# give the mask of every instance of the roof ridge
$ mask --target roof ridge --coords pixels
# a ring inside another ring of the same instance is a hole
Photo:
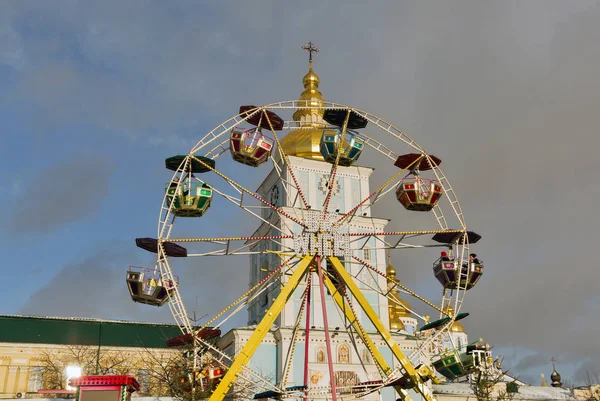
[[[163,326],[177,326],[171,323],[149,322],[134,321],[128,320],[104,319],[99,318],[79,317],[63,317],[51,316],[29,315],[5,314],[0,314],[0,318],[2,317],[17,318],[24,318],[54,320],[76,321],[91,322],[110,323],[133,324],[137,324]]]

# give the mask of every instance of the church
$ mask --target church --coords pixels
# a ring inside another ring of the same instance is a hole
[[[335,386],[349,386],[382,378],[365,344],[347,333],[345,328],[348,324],[330,296],[321,299],[318,282],[311,283],[312,301],[306,314],[311,315],[308,346],[304,343],[308,330],[300,332],[296,345],[292,346],[297,317],[303,304],[303,293],[297,288],[250,361],[250,367],[276,383],[284,382],[286,387],[302,385],[308,372],[311,387],[328,386],[330,382],[328,359],[332,358]],[[332,165],[325,161],[319,147],[324,128],[327,124],[323,119],[324,109],[297,109],[292,116],[299,128],[288,133],[281,141],[281,146],[296,177],[291,177],[289,171],[272,171],[259,186],[257,194],[283,210],[292,213],[311,213],[301,209],[300,196],[304,196],[309,205],[322,205],[330,189],[328,185]],[[377,249],[373,237],[362,248],[358,256],[379,271],[385,271],[387,278],[376,274],[370,270],[354,264],[344,262],[346,270],[361,277],[359,286],[365,297],[396,342],[407,355],[418,348],[417,321],[411,314],[409,304],[394,287],[396,272],[385,249]],[[368,197],[372,190],[369,179],[373,169],[368,166],[338,166],[336,178],[332,188],[329,210],[342,214]],[[255,328],[278,295],[278,289],[274,289],[253,300],[248,306],[248,326],[234,329],[224,334],[218,346],[230,355],[237,355],[249,339]],[[252,288],[282,263],[275,251],[280,245],[263,241],[251,249],[257,253],[250,257],[249,282]],[[389,219],[371,217],[371,208],[365,203],[359,209],[350,223],[350,231],[357,232],[364,230],[384,231]],[[308,73],[302,79],[304,90],[299,99],[313,105],[322,105],[325,99],[319,90],[320,78],[313,70],[311,57]],[[275,225],[285,233],[288,226],[285,220],[271,209],[263,208],[263,222],[252,236],[276,235]],[[362,310],[356,307],[355,314],[386,360],[391,364],[393,360],[391,352]],[[468,338],[460,322],[456,321],[440,349],[431,349],[432,354],[451,348],[452,344],[467,345]],[[284,182],[290,182],[297,179],[301,192],[291,188],[283,188]],[[383,399],[396,400],[394,389],[386,387]],[[331,348],[329,357],[326,345],[326,325],[329,330]],[[390,291],[388,298],[374,289],[387,287]],[[293,249],[292,239],[283,239],[283,245]],[[307,349],[308,371],[304,372],[304,355]],[[374,393],[364,399],[379,399],[380,394]],[[416,393],[411,392],[412,399],[420,399]],[[422,361],[412,360],[413,365],[417,366]],[[287,278],[282,275],[282,286]]]

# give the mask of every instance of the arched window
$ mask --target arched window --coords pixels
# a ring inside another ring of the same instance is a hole
[[[326,361],[325,352],[323,348],[318,348],[317,353],[317,363],[325,363]]]
[[[371,359],[371,355],[367,349],[363,349],[361,352],[361,358],[363,363],[368,364],[372,363]]]
[[[339,346],[338,351],[338,363],[349,363],[350,361],[349,348],[346,344],[343,344]]]

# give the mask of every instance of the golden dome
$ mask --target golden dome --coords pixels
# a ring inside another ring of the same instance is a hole
[[[460,322],[456,321],[452,324],[450,331],[451,329],[451,332],[464,333],[464,328]]]
[[[396,296],[396,297],[400,304],[396,304],[396,315],[399,317],[404,317],[411,318],[412,316],[410,310],[409,312],[410,306],[410,304],[406,301],[398,296]]]
[[[390,264],[389,264],[386,269],[386,275],[389,276],[393,276],[395,279],[396,273],[396,271],[394,267]]]
[[[309,71],[303,78],[303,85],[305,88],[312,87],[310,88],[315,88],[315,92],[310,92],[313,93],[320,93],[317,89],[320,83],[320,79],[316,73],[312,70],[312,62],[309,62]]]
[[[393,300],[389,301],[390,311],[391,313],[393,307],[393,316],[390,312],[390,325],[392,325],[393,318],[398,318],[403,317],[408,318],[412,318],[410,311],[411,308],[409,303],[400,297],[398,289],[391,292],[391,296]],[[388,286],[388,290],[391,290],[394,284],[398,282],[396,278],[396,271],[391,262],[391,255],[388,249],[388,265],[386,269],[387,281]],[[398,302],[394,302],[395,299]]]
[[[450,329],[451,332],[461,333],[465,332],[464,328],[460,322],[458,321],[454,321]],[[451,316],[455,315],[454,314],[454,309],[450,306],[446,308],[446,313]]]
[[[322,134],[322,129],[326,124],[323,119],[324,109],[313,108],[315,109],[299,109],[293,114],[293,118],[301,128],[290,132],[280,141],[283,152],[289,156],[295,156],[310,159],[323,161],[324,159],[320,151],[320,142]],[[324,100],[323,96],[318,89],[320,81],[319,76],[312,70],[312,59],[309,62],[309,71],[303,78],[303,85],[305,89],[298,100],[301,106],[309,106],[322,107]]]
[[[406,328],[404,324],[401,319],[400,319],[395,315],[393,310],[394,306],[389,306],[390,312],[389,310],[390,318],[390,329],[399,331],[406,330]]]

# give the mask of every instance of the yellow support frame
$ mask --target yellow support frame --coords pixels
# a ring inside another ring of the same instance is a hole
[[[430,391],[426,387],[423,381],[408,358],[404,354],[389,332],[385,327],[361,291],[343,265],[337,257],[328,257],[328,260],[346,287],[352,294],[376,329],[380,334],[402,367],[415,384],[415,390],[421,394],[427,401],[435,401]]]
[[[219,384],[210,396],[209,401],[222,401],[227,394],[238,374],[252,357],[291,296],[303,278],[310,270],[314,256],[305,256],[295,268],[287,283],[283,287],[280,293],[266,313],[245,345],[236,357]],[[368,302],[358,287],[339,260],[335,257],[329,257],[328,260],[331,264],[343,283],[349,290],[380,334],[402,367],[415,384],[415,389],[428,401],[435,401],[430,392],[408,358],[403,353]],[[371,351],[375,361],[385,374],[389,374],[393,371],[368,335],[363,335],[360,324],[345,300],[328,277],[324,275],[324,283],[337,305],[352,324],[361,339]],[[395,385],[395,389],[404,401],[411,401],[407,391]]]
[[[304,276],[308,272],[314,256],[305,256],[296,267],[288,282],[283,287],[280,293],[271,306],[267,311],[244,347],[236,357],[219,384],[210,396],[209,401],[221,401],[225,397],[241,369],[247,364],[268,332]]]
[[[341,293],[337,289],[331,280],[326,274],[323,277],[324,284],[328,290],[338,307],[344,314],[353,327],[360,338],[370,351],[374,359],[377,364],[385,374],[390,374],[393,370],[379,351],[376,346],[368,335],[363,335],[363,329],[354,313]],[[407,391],[396,385],[394,388],[403,401],[411,401],[411,398]]]

